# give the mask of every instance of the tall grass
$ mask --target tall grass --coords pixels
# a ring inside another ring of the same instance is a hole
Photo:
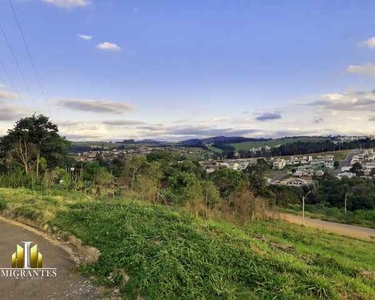
[[[125,299],[136,299],[140,295],[147,299],[351,299],[375,299],[375,257],[374,244],[349,238],[342,237],[277,221],[262,221],[243,226],[237,226],[227,222],[203,220],[186,212],[178,212],[169,207],[121,199],[90,199],[81,194],[59,191],[47,194],[26,189],[0,189],[0,209],[5,209],[13,213],[45,221],[82,239],[84,243],[98,248],[101,254],[97,263],[84,265],[80,269],[83,274],[95,276],[99,284],[119,289]]]
[[[314,218],[319,218],[325,220],[345,223],[352,224],[357,224],[362,226],[371,227],[375,228],[375,210],[364,210],[348,211],[345,213],[344,209],[333,207],[329,207],[313,205],[306,205],[305,209],[307,213],[307,216]],[[301,213],[302,209],[300,205],[290,205],[288,210],[286,211],[294,213]]]

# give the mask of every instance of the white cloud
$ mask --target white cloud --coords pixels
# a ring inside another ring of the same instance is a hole
[[[93,36],[89,35],[78,34],[78,37],[84,40],[90,40],[93,38],[91,37]]]
[[[375,111],[375,91],[350,91],[352,92],[340,93],[330,93],[321,95],[320,99],[312,102],[307,105],[319,107],[323,109],[335,111],[361,111],[365,112],[370,111]]]
[[[134,120],[110,120],[106,121],[101,122],[106,125],[115,126],[124,126],[141,125],[146,124],[146,122]]]
[[[364,45],[368,47],[369,48],[375,48],[375,37],[372,37],[362,43]]]
[[[282,117],[280,113],[278,112],[267,112],[259,114],[258,115],[256,118],[257,121],[261,121],[264,122],[269,121],[282,119]]]
[[[73,110],[80,111],[94,112],[97,113],[102,113],[117,114],[117,115],[126,113],[134,109],[132,105],[125,103],[116,102],[105,100],[80,99],[76,98],[61,98],[57,101],[60,106]]]
[[[121,47],[118,45],[114,43],[106,42],[104,42],[99,44],[95,47],[98,49],[106,50],[111,51],[121,51]]]
[[[81,8],[89,6],[92,3],[91,0],[42,0],[43,2],[57,6],[57,7],[69,9],[72,8]]]
[[[8,105],[8,104],[3,101],[2,103],[0,100],[0,122],[13,121],[14,121],[21,117],[26,115],[27,113],[26,111],[15,106]]]
[[[2,90],[0,90],[0,99],[18,99],[20,98],[18,94],[8,91]]]
[[[365,63],[367,64],[357,65],[350,65],[347,69],[348,72],[353,74],[366,75],[375,75],[375,64],[371,63]]]

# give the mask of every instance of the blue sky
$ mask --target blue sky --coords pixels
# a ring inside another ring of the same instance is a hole
[[[371,121],[375,116],[375,95],[374,91],[375,67],[375,31],[373,24],[374,1],[173,1],[79,0],[12,0],[46,96],[47,103],[43,98],[8,0],[0,0],[0,23],[18,60],[35,101],[31,98],[3,37],[0,32],[0,58],[20,94],[20,98],[1,67],[0,92],[0,134],[5,132],[17,118],[36,111],[48,114],[59,124],[62,133],[71,139],[93,139],[154,138],[175,140],[221,134],[272,137],[287,135],[320,134],[374,134]]]

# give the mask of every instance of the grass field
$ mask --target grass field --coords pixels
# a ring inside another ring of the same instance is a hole
[[[215,147],[211,145],[206,145],[209,150],[215,153],[219,154],[223,153],[223,150]]]
[[[346,156],[354,149],[345,149],[347,150],[342,150],[325,152],[315,153],[300,155],[296,155],[297,157],[308,156],[312,156],[315,158],[319,156],[333,155],[334,156],[334,160],[339,161],[340,161],[346,158]],[[286,156],[289,157],[290,157],[290,155]]]
[[[335,207],[319,207],[315,205],[306,205],[305,210],[305,215],[311,218],[347,224],[351,224],[358,225],[365,227],[375,228],[375,210],[366,210],[348,211],[345,215],[344,209],[340,209]],[[288,208],[280,209],[285,212],[290,213],[297,215],[302,215],[302,209],[300,205],[293,205]]]
[[[274,147],[278,145],[282,145],[296,142],[300,141],[301,142],[317,142],[328,138],[316,137],[298,137],[296,138],[289,138],[275,139],[267,141],[254,141],[229,144],[234,147],[235,147],[236,150],[249,150],[253,148],[265,147],[266,146],[270,147]]]
[[[175,211],[168,207],[118,199],[91,200],[74,193],[53,192],[49,195],[22,189],[0,189],[0,208],[9,210],[16,214],[32,218],[49,220],[49,223],[71,233],[80,238],[87,244],[97,247],[101,253],[98,263],[86,265],[80,268],[84,274],[95,276],[100,284],[119,288],[125,299],[137,299],[139,294],[148,299],[375,299],[375,252],[373,243],[338,236],[277,221],[258,222],[245,227],[240,227],[224,222],[202,220],[187,213]],[[125,283],[123,279],[128,276],[129,280]]]

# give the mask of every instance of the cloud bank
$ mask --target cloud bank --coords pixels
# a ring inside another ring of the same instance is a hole
[[[89,99],[69,98],[61,98],[57,100],[57,104],[63,107],[71,110],[80,111],[99,113],[105,113],[114,114],[118,115],[126,113],[133,110],[135,108],[131,105],[126,103],[115,102],[106,100],[93,100]]]
[[[375,91],[352,91],[354,92],[338,93],[323,94],[320,99],[312,102],[307,105],[316,106],[326,110],[343,111],[375,111]]]
[[[375,76],[375,64],[371,63],[365,63],[367,64],[357,65],[351,65],[347,68],[347,72],[354,74],[363,75]]]
[[[369,48],[375,48],[375,37],[372,37],[362,43],[364,45],[368,47]]]
[[[78,37],[83,40],[91,40],[92,38],[92,36],[90,35],[78,34]]]
[[[0,99],[18,99],[20,98],[18,94],[8,91],[2,90],[0,90]]]
[[[118,45],[114,43],[106,42],[104,42],[99,44],[95,47],[98,49],[109,51],[121,51],[121,47]]]
[[[67,9],[76,8],[81,8],[89,6],[89,5],[93,3],[89,0],[41,0],[44,2],[58,7]]]
[[[280,113],[263,113],[256,117],[256,120],[261,121],[268,121],[277,120],[282,118]]]
[[[115,126],[128,126],[139,125],[146,124],[145,122],[133,120],[115,120],[111,121],[103,121],[102,123],[106,125]]]

